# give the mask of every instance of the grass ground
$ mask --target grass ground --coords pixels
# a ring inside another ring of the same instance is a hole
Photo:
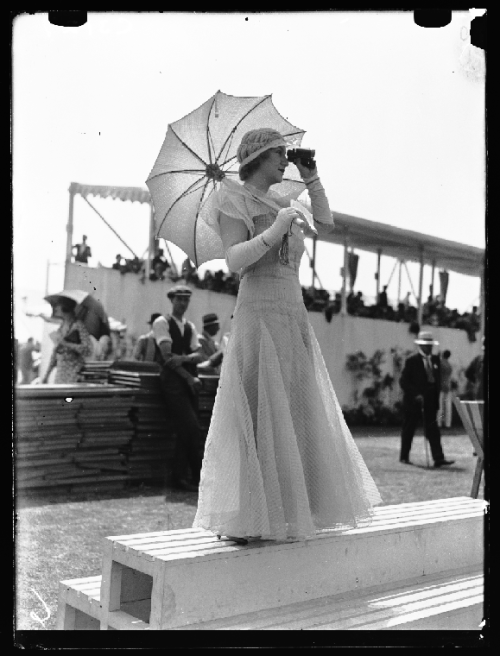
[[[61,500],[55,493],[42,499],[26,498],[16,499],[16,621],[18,630],[35,629],[54,629],[57,610],[58,582],[62,580],[101,574],[101,541],[107,536],[185,528],[191,526],[196,510],[197,497],[195,493],[167,491],[157,488],[142,487],[135,490],[102,493]],[[376,431],[379,435],[373,436],[374,430],[352,429],[356,442],[378,486],[385,504],[392,504],[469,495],[476,461],[468,437],[458,431],[444,435],[442,441],[446,457],[456,461],[453,466],[441,469],[427,469],[423,437],[415,437],[412,453],[413,466],[399,464],[399,435],[393,430]],[[481,485],[480,497],[485,496]]]

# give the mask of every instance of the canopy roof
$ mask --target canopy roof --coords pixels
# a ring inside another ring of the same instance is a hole
[[[91,185],[72,182],[69,187],[70,194],[79,194],[83,196],[91,195],[96,197],[117,199],[123,201],[127,201],[151,204],[151,198],[149,190],[139,187],[104,186],[100,185]]]
[[[424,263],[466,275],[480,277],[483,271],[485,250],[479,248],[448,240],[338,212],[333,212],[336,228],[333,233],[319,236],[320,241],[344,245],[346,239],[349,247],[382,254],[403,260],[419,262],[422,254]],[[140,187],[126,187],[90,185],[71,182],[69,193],[117,199],[127,201],[151,204],[151,196],[147,189]],[[305,206],[309,204],[301,199]]]
[[[321,236],[320,240],[343,245],[346,237],[348,246],[362,250],[376,252],[406,261],[415,261],[419,262],[422,255],[424,263],[466,275],[481,277],[484,265],[484,249],[479,248],[405,229],[337,212],[332,212],[336,228],[333,233]]]

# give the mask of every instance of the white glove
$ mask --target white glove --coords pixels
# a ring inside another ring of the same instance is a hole
[[[225,254],[225,261],[230,271],[235,272],[258,261],[270,248],[280,241],[283,235],[288,231],[293,220],[299,218],[299,214],[293,207],[288,207],[280,210],[272,226],[268,228],[261,234],[247,241],[238,243],[233,245],[228,248]]]
[[[313,216],[315,221],[324,225],[328,225],[333,226],[333,219],[325,192],[318,175],[317,174],[304,181],[311,201],[311,207]]]

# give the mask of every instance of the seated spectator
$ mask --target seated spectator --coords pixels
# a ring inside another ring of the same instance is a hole
[[[237,295],[239,287],[239,279],[237,275],[229,272],[225,279],[224,291],[232,295]]]
[[[404,322],[405,320],[405,306],[403,302],[399,302],[398,305],[395,317],[395,321],[400,322]]]
[[[386,286],[383,286],[383,290],[379,292],[377,303],[380,308],[384,309],[388,307],[388,303],[387,290],[388,285],[384,285]]]
[[[143,260],[140,260],[137,256],[133,256],[135,257],[126,261],[127,266],[127,270],[134,273],[140,273],[143,267]]]
[[[155,256],[151,262],[151,267],[150,280],[164,280],[165,278],[164,274],[166,270],[170,265],[168,261],[164,255],[164,249],[158,248]]]
[[[361,291],[358,291],[353,301],[354,313],[355,314],[359,316],[364,316],[365,304],[362,297],[363,295]]]
[[[118,270],[122,273],[125,273],[127,269],[126,264],[125,258],[122,257],[121,254],[117,254],[115,259],[115,263],[113,263],[112,268],[116,270]]]
[[[187,284],[195,284],[200,282],[199,279],[196,268],[189,258],[186,258],[183,263],[181,269],[181,273],[184,280]]]
[[[347,296],[346,300],[347,310],[348,314],[354,314],[355,304],[354,298],[355,299],[353,290],[351,290]]]
[[[213,290],[214,288],[214,276],[211,272],[207,270],[204,275],[202,285],[204,289]]]
[[[213,283],[212,290],[215,292],[221,292],[223,291],[225,275],[223,270],[219,270],[214,273],[213,278]]]

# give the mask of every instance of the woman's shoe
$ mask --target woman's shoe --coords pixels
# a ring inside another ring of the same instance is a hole
[[[220,540],[229,541],[233,541],[237,543],[237,544],[244,545],[248,544],[248,540],[244,538],[231,536],[226,536],[222,537],[221,535],[217,535],[217,539]]]

